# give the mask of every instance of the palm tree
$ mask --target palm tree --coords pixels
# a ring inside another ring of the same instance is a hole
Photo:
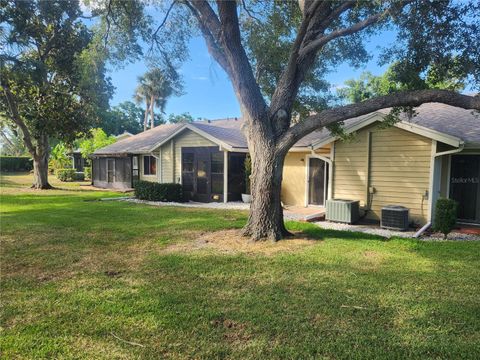
[[[139,84],[135,90],[134,99],[137,104],[141,104],[145,101],[145,109],[143,126],[145,131],[147,130],[149,110],[150,108],[150,90],[148,86],[148,84],[146,84],[145,79],[142,75],[138,79]]]
[[[139,84],[137,87],[134,98],[139,103],[145,103],[144,131],[146,130],[148,125],[148,118],[150,115],[150,128],[154,128],[154,108],[158,107],[163,114],[167,101],[167,99],[174,94],[178,95],[181,91],[181,85],[176,72],[172,70],[167,74],[159,68],[154,68],[149,71],[139,78]]]

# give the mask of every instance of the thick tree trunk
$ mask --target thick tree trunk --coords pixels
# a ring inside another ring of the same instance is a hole
[[[52,188],[48,181],[48,165],[49,151],[48,138],[46,135],[42,135],[37,141],[36,150],[36,154],[33,154],[33,160],[34,180],[32,188],[39,189],[50,189]]]
[[[273,144],[270,146],[271,140],[261,135],[261,131],[256,131],[255,137],[250,142],[250,154],[252,161],[251,189],[252,201],[250,205],[250,214],[246,225],[243,230],[243,234],[250,237],[255,241],[265,239],[276,241],[281,239],[291,234],[285,228],[283,217],[283,210],[281,202],[281,187],[285,154],[278,152]]]

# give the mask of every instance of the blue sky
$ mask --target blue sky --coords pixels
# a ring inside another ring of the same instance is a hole
[[[240,116],[240,109],[229,80],[227,76],[216,62],[209,55],[203,39],[199,37],[191,40],[189,47],[191,59],[183,65],[180,70],[185,84],[185,95],[169,99],[166,108],[166,114],[172,113],[177,114],[188,112],[195,118],[202,118],[211,119]],[[394,34],[390,32],[385,32],[371,38],[367,46],[367,50],[374,55],[372,60],[361,69],[353,69],[347,64],[343,64],[327,78],[335,86],[341,86],[345,80],[358,77],[364,71],[369,71],[377,75],[384,72],[386,68],[377,66],[378,46],[393,42]],[[120,70],[116,70],[109,73],[116,88],[111,104],[115,105],[123,101],[132,100],[138,77],[146,71],[146,66],[142,61],[129,65]]]

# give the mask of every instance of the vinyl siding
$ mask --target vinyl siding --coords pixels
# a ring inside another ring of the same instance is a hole
[[[170,141],[163,145],[160,150],[161,160],[161,183],[173,183],[173,157],[171,145],[172,141],[171,139]]]
[[[352,142],[335,142],[334,197],[360,200],[362,207],[367,205],[367,186],[375,188],[375,192],[371,198],[371,211],[367,216],[372,219],[379,220],[382,206],[393,204],[405,206],[410,209],[410,219],[421,224],[425,223],[428,218],[428,200],[424,195],[429,190],[430,176],[430,164],[432,145],[432,140],[395,127],[381,129],[375,126],[360,131]],[[370,168],[370,178],[368,183],[368,133],[371,137]]]
[[[333,180],[334,184],[333,193],[333,198],[359,200],[361,206],[365,206],[366,202],[367,170],[367,160],[368,156],[367,139],[367,131],[361,131],[352,139],[348,141],[335,141],[334,173]]]

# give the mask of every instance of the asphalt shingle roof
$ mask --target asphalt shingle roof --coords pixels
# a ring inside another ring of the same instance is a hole
[[[403,120],[449,135],[462,139],[467,144],[480,147],[480,114],[473,111],[438,103],[427,103],[416,108],[416,116],[410,119],[404,118]],[[145,153],[151,151],[154,146],[160,143],[182,128],[186,124],[166,124],[119,141],[113,144],[98,150],[93,154],[98,155],[132,153]],[[189,125],[202,131],[234,148],[247,148],[247,142],[241,130],[244,123],[242,119],[233,118],[217,120],[193,122]],[[294,147],[309,147],[324,140],[329,139],[331,135],[329,129],[321,129],[306,136],[296,143]],[[371,114],[346,120],[343,125],[347,128],[356,125]],[[385,109],[378,112],[386,115],[390,109]]]

